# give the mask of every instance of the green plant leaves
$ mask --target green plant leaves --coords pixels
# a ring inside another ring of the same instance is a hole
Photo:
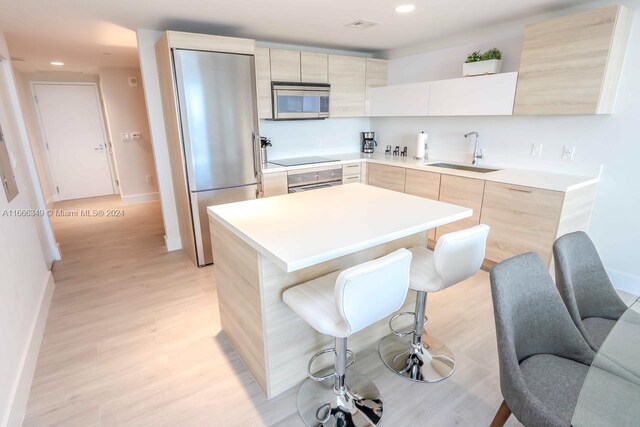
[[[496,48],[492,48],[482,53],[478,50],[473,52],[468,55],[465,62],[468,63],[477,62],[487,60],[498,60],[502,59],[502,52]]]

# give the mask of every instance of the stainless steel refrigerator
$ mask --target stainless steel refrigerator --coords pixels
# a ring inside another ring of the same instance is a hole
[[[190,199],[198,266],[213,263],[207,211],[208,206],[257,198],[258,193],[257,179],[259,167],[257,162],[256,141],[258,137],[258,125],[256,97],[254,56],[247,55],[173,49],[173,55],[185,164],[185,171]]]

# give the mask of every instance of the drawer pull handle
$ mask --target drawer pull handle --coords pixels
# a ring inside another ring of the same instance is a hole
[[[528,194],[532,193],[532,190],[526,190],[514,188],[507,188],[511,191],[519,192],[524,193],[528,193]]]

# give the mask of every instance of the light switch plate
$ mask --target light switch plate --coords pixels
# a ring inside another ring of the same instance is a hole
[[[535,143],[536,142],[532,143],[531,156],[532,157],[541,157],[542,153],[543,144]]]
[[[131,138],[129,133],[121,133],[120,136],[122,141],[129,141]]]

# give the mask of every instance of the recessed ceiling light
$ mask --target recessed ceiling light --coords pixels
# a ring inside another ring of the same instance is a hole
[[[411,4],[404,4],[396,7],[395,10],[398,13],[407,13],[411,12],[415,10],[415,5]]]
[[[64,64],[64,62],[58,61],[54,61],[50,62],[51,65],[56,66],[63,66]]]

